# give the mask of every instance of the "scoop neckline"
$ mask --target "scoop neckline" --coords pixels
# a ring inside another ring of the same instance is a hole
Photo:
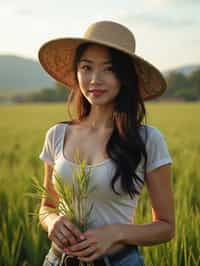
[[[64,154],[64,140],[67,126],[68,126],[67,122],[64,126],[63,134],[62,136],[61,151],[62,156],[65,161],[71,164],[76,166],[80,166],[80,164],[78,164],[72,161],[67,159]],[[99,163],[90,165],[91,164],[85,164],[86,167],[88,167],[92,168],[100,166],[109,162],[111,162],[111,159],[109,158],[107,159],[106,159]]]

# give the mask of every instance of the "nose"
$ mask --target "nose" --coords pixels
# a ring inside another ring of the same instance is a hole
[[[98,71],[93,71],[91,75],[91,78],[90,83],[93,84],[101,83],[102,79],[101,72],[97,70]]]

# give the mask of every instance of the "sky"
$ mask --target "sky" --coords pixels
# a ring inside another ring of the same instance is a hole
[[[200,0],[105,0],[98,1],[94,0],[36,0],[31,1],[25,0],[0,0],[0,54],[9,54],[32,58],[38,61],[38,50],[43,43],[52,39],[62,37],[81,37],[89,24],[102,20],[111,20],[122,24],[128,27],[134,34],[136,41],[136,54],[150,62],[163,71],[174,68],[190,64],[200,64]]]

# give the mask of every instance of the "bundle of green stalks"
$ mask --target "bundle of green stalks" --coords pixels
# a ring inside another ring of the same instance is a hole
[[[39,215],[44,219],[51,213],[55,213],[66,216],[66,218],[78,228],[82,233],[86,231],[90,228],[90,224],[89,219],[91,213],[94,205],[89,199],[90,194],[95,190],[95,186],[90,186],[90,179],[91,173],[90,169],[87,169],[85,160],[81,161],[80,158],[78,150],[75,156],[75,160],[79,168],[72,168],[72,183],[70,184],[62,181],[62,177],[55,172],[55,169],[53,173],[55,180],[55,189],[59,196],[59,204],[55,205],[58,207],[48,209],[48,211],[40,213]],[[53,203],[56,201],[49,192],[46,187],[41,184],[37,178],[33,177],[32,179],[33,183],[33,187],[36,189],[36,193],[29,193],[29,196],[42,200],[44,197]],[[95,263],[88,262],[84,262],[80,261],[78,266],[93,266]],[[33,215],[38,217],[38,213],[38,212]],[[69,258],[72,256],[68,256]]]

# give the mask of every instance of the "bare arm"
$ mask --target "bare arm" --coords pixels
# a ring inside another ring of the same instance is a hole
[[[116,242],[127,244],[132,244],[142,246],[147,246],[151,245],[158,244],[169,241],[174,237],[175,233],[175,219],[174,208],[173,195],[171,187],[171,167],[169,163],[153,170],[147,174],[146,183],[152,207],[153,222],[148,224],[132,224],[134,225],[118,224],[114,225],[116,228],[116,232],[122,232],[117,235],[117,239]]]
[[[54,189],[51,179],[52,178],[53,168],[52,166],[45,162],[44,165],[44,180],[43,185],[48,191],[55,200],[55,202],[50,201],[46,198],[43,198],[41,202],[39,213],[39,220],[44,230],[48,232],[48,226],[50,221],[54,218],[58,217],[58,214],[54,213],[52,213],[52,208],[55,208],[57,205],[59,201],[59,197],[55,190]],[[57,199],[57,203],[56,205],[56,201]],[[48,216],[47,214],[48,212]]]

